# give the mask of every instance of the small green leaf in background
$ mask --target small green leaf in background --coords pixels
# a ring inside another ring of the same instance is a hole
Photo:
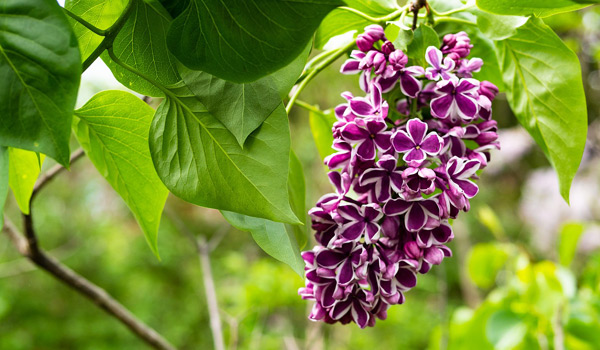
[[[440,41],[438,35],[434,29],[429,26],[425,25],[420,25],[414,32],[413,41],[408,45],[406,54],[410,58],[416,61],[416,63],[422,66],[426,66],[425,55],[426,50],[429,46],[433,46],[437,48],[440,46]]]
[[[467,256],[467,268],[469,276],[471,279],[478,287],[486,289],[492,287],[495,283],[497,274],[504,265],[507,260],[508,256],[507,252],[498,245],[494,244],[482,243],[474,246]]]
[[[55,0],[3,0],[0,9],[0,146],[9,146],[46,154],[65,166],[69,167],[69,142],[71,122],[79,85],[81,70],[81,62],[77,40],[70,25],[61,8]]]
[[[559,250],[559,261],[561,265],[568,267],[571,263],[575,255],[577,249],[577,245],[580,238],[584,231],[584,226],[582,223],[574,222],[570,222],[563,225],[560,231],[558,248]]]
[[[333,141],[332,128],[336,120],[335,116],[331,110],[322,112],[310,111],[309,114],[309,122],[312,134],[320,156],[322,160],[329,155],[336,151],[332,148]]]
[[[4,223],[4,208],[9,188],[9,161],[8,148],[0,146],[0,229],[1,231]]]
[[[97,28],[104,30],[108,29],[119,17],[127,5],[128,0],[65,0],[65,8],[83,19]],[[69,17],[69,21],[78,40],[82,61],[84,61],[96,48],[102,41],[104,37],[97,35],[75,20]]]
[[[191,203],[202,206],[241,213],[246,215],[294,224],[299,223],[290,206],[287,188],[289,168],[290,136],[288,121],[283,104],[279,105],[257,130],[250,135],[242,149],[235,138],[217,119],[207,112],[206,108],[189,90],[181,89],[177,96],[173,95],[166,98],[156,111],[150,133],[150,147],[154,164],[162,181],[173,194]]]
[[[264,219],[247,216],[235,212],[220,211],[225,219],[233,226],[242,231],[250,232],[253,238],[260,247],[268,254],[280,261],[290,266],[298,275],[303,276],[304,268],[305,264],[300,254],[299,248],[293,233],[287,231],[284,224]]]
[[[84,106],[77,110],[74,131],[82,147],[100,173],[124,200],[136,218],[152,250],[158,257],[157,236],[161,216],[168,192],[156,174],[149,151],[148,136],[154,110],[139,98],[127,92],[110,90],[101,92],[92,97]]]
[[[301,53],[324,17],[334,8],[344,4],[339,0],[274,0],[248,1],[192,0],[184,12],[173,21],[168,33],[168,43],[171,51],[187,68],[201,70],[223,79],[239,83],[253,81],[274,72],[288,64]]]
[[[560,191],[561,195],[568,204],[571,184],[580,164],[586,142],[587,130],[587,110],[582,81],[580,64],[576,54],[567,47],[562,41],[542,20],[531,18],[526,24],[517,29],[517,33],[511,37],[497,43],[504,81],[507,88],[508,101],[518,120],[531,135],[543,151],[558,174]]]
[[[517,29],[526,23],[529,17],[513,16],[507,16],[495,15],[490,13],[478,11],[477,14],[477,24],[482,33],[488,38],[492,40],[502,40],[508,38],[517,33]]]
[[[290,168],[288,180],[288,192],[289,194],[291,207],[295,214],[304,225],[290,225],[296,237],[300,249],[303,249],[308,240],[308,227],[306,211],[306,194],[304,172],[300,161],[294,151],[290,151]]]
[[[42,165],[45,155],[25,150],[13,148],[8,148],[9,158],[9,184],[20,209],[24,214],[29,214],[30,210],[30,201],[34,187],[41,170]]]
[[[531,16],[542,17],[547,17],[559,13],[577,10],[598,2],[593,0],[519,0],[477,0],[475,4],[482,10],[493,13],[503,15]]]
[[[412,30],[403,29],[392,23],[386,27],[386,37],[393,43],[395,48],[406,52],[409,44],[413,41],[414,35]]]
[[[522,316],[516,314],[509,310],[500,310],[493,313],[487,321],[486,328],[486,335],[489,341],[494,345],[495,349],[501,350],[508,349],[513,349],[523,341],[527,332],[527,324],[523,322]]]
[[[356,31],[355,35],[362,33],[365,27],[374,23],[356,14],[343,9],[333,9],[323,20],[316,32],[315,37],[315,48],[322,49],[331,38],[353,31]],[[346,5],[372,17],[379,17],[387,15],[395,10],[395,5],[393,1],[387,0],[376,1],[370,0],[346,0]]]
[[[477,213],[478,220],[487,228],[488,228],[497,240],[505,239],[505,234],[504,229],[500,220],[496,214],[488,205],[484,205],[480,207]]]
[[[176,60],[167,49],[166,37],[171,19],[169,14],[159,5],[153,7],[143,1],[137,1],[130,16],[115,39],[113,46],[114,54],[123,62],[155,81],[163,85],[175,84],[181,80],[176,65]],[[145,79],[123,68],[111,60],[106,51],[101,57],[113,73],[116,79],[128,88],[141,94],[155,97],[164,95],[161,90]]]

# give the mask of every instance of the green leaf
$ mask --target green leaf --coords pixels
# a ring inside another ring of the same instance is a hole
[[[402,29],[392,22],[386,29],[386,37],[393,42],[395,48],[406,52],[408,45],[413,41],[414,35],[413,30],[408,30]],[[393,40],[390,36],[390,34],[393,34]]]
[[[288,265],[301,277],[303,277],[304,265],[297,242],[292,233],[287,231],[284,224],[264,219],[247,216],[237,213],[225,211],[220,211],[225,219],[233,226],[242,231],[251,233],[253,238],[260,247],[268,254],[280,261]]]
[[[356,31],[355,35],[362,33],[365,27],[374,23],[358,15],[343,9],[334,9],[324,18],[315,35],[315,47],[319,49],[323,48],[331,38],[345,34],[352,31]],[[395,2],[391,0],[345,0],[347,6],[355,9],[363,13],[372,17],[381,17],[387,15],[395,10]]]
[[[558,246],[559,252],[559,260],[561,265],[568,267],[571,263],[575,255],[579,239],[584,231],[584,224],[575,222],[570,222],[563,225],[560,231],[559,242]]]
[[[312,37],[314,31],[327,13],[343,3],[338,0],[273,0],[224,2],[220,0],[192,0],[186,10],[174,20],[168,34],[169,48],[180,61],[189,68],[204,71],[223,79],[239,83],[254,81],[285,66],[300,54]]]
[[[65,4],[65,8],[99,29],[106,30],[117,20],[127,5],[128,0],[66,0]],[[97,35],[75,20],[69,17],[69,21],[78,40],[82,62],[100,45],[104,37]]]
[[[281,103],[255,133],[250,134],[242,150],[234,137],[217,119],[207,112],[206,107],[189,91],[181,90],[177,96],[170,94],[157,109],[150,132],[150,147],[153,160],[159,176],[168,189],[180,198],[197,205],[241,213],[246,215],[265,218],[288,223],[300,223],[290,207],[287,189],[289,166],[290,136],[287,116]]]
[[[467,270],[470,278],[476,285],[482,288],[489,288],[493,286],[495,282],[497,274],[504,265],[508,257],[508,255],[504,249],[498,245],[485,243],[474,245],[467,258]]]
[[[506,39],[516,34],[518,28],[524,25],[527,21],[529,17],[513,16],[501,16],[492,14],[485,12],[477,11],[477,24],[482,33],[488,38],[492,40],[501,40]]]
[[[333,140],[332,127],[336,120],[336,119],[331,110],[320,113],[313,111],[309,111],[309,122],[312,134],[320,156],[322,160],[330,154],[334,153],[334,149],[332,148]]]
[[[153,165],[148,145],[148,136],[154,110],[140,99],[129,93],[121,91],[104,91],[95,95],[82,107],[76,111],[77,118],[74,127],[75,134],[84,150],[100,173],[123,199],[133,213],[141,228],[151,249],[158,257],[157,236],[161,216],[168,193],[158,177]]]
[[[281,103],[281,99],[275,85],[270,77],[266,77],[251,83],[238,84],[223,80],[204,72],[190,70],[182,67],[181,74],[186,85],[206,108],[210,114],[220,121],[233,135],[241,147],[248,136],[262,124],[265,120]]]
[[[181,79],[177,70],[176,60],[167,49],[166,35],[171,21],[170,15],[164,10],[160,11],[142,1],[136,1],[134,9],[113,43],[113,50],[117,58],[153,80],[163,85],[177,84]],[[164,96],[163,92],[147,80],[123,68],[111,60],[106,51],[101,57],[113,73],[116,79],[128,88],[144,95],[153,96]]]
[[[515,35],[505,40],[498,42],[499,58],[501,65],[509,103],[518,120],[532,136],[544,152],[558,174],[561,195],[568,203],[570,187],[581,160],[587,136],[587,113],[579,60],[574,52],[570,50],[552,30],[540,20],[532,18],[523,26],[518,29]]]
[[[351,12],[341,9],[335,9],[326,16],[316,32],[315,39],[315,48],[322,49],[328,43],[331,38],[339,36],[352,31],[355,31],[354,38],[357,34],[362,33],[364,28],[372,23],[360,16]]]
[[[407,46],[407,56],[412,59],[416,61],[420,66],[426,66],[425,55],[426,49],[430,46],[440,47],[440,43],[439,38],[435,30],[429,26],[425,25],[420,25],[414,32],[413,41]]]
[[[301,73],[311,47],[310,43],[301,54],[289,65],[270,75],[250,83],[235,83],[224,80],[204,72],[190,70],[180,65],[180,71],[186,86],[207,109],[209,113],[220,121],[235,137],[239,145],[243,147],[246,138],[263,123],[266,118],[281,104],[282,98],[286,97]]]
[[[9,188],[9,161],[8,148],[0,146],[0,231],[4,224],[4,208]]]
[[[523,322],[522,316],[516,314],[510,310],[500,310],[493,313],[488,320],[486,326],[486,335],[489,341],[494,345],[495,349],[513,349],[523,341],[527,332],[527,324]]]
[[[41,171],[41,166],[44,159],[44,155],[39,155],[35,152],[14,148],[8,148],[9,158],[9,184],[14,196],[21,211],[25,214],[29,214],[30,210],[30,201],[36,181]]]
[[[531,16],[542,17],[547,17],[559,13],[577,10],[599,2],[592,0],[533,0],[505,0],[501,1],[493,0],[477,0],[475,4],[482,10],[492,13],[503,15]]]
[[[292,62],[269,76],[272,79],[273,83],[278,91],[281,99],[287,98],[292,88],[302,73],[306,64],[313,45],[309,42],[299,56],[295,58]]]
[[[81,71],[81,63],[77,41],[61,7],[53,0],[3,0],[0,9],[0,78],[0,146],[7,146],[29,150],[46,154],[65,166],[69,166],[69,141],[72,113],[76,100]]]
[[[292,149],[290,153],[290,169],[288,179],[288,192],[289,194],[291,207],[295,214],[303,224],[301,225],[291,225],[300,249],[304,248],[308,239],[308,227],[306,211],[306,193],[304,173],[301,162]]]

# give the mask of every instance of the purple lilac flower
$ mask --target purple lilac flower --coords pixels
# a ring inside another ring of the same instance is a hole
[[[442,53],[446,55],[457,62],[459,59],[467,57],[470,53],[471,48],[474,47],[470,43],[470,39],[465,32],[461,32],[454,34],[449,34],[445,35],[443,39],[443,43],[441,49]]]
[[[370,120],[366,122],[364,127],[359,126],[356,122],[348,123],[341,131],[341,138],[350,144],[359,145],[356,149],[356,154],[363,160],[371,160],[375,159],[377,148],[383,151],[390,149],[391,145],[390,139],[391,135],[391,131],[387,131],[387,126],[385,122],[377,120]]]
[[[355,323],[362,328],[375,325],[376,319],[386,319],[389,306],[405,303],[405,293],[417,284],[417,275],[425,273],[453,254],[446,244],[455,237],[447,220],[470,208],[470,200],[480,191],[474,181],[490,159],[490,149],[499,148],[497,137],[497,123],[491,119],[491,105],[499,89],[492,83],[470,78],[482,68],[483,60],[468,57],[472,46],[465,32],[446,35],[440,48],[428,47],[426,58],[430,67],[408,66],[407,55],[385,39],[381,26],[369,26],[357,39],[358,50],[354,50],[340,70],[345,74],[360,73],[359,84],[366,96],[356,96],[346,91],[342,95],[346,102],[335,107],[336,121],[332,128],[334,153],[325,158],[325,163],[330,168],[329,177],[335,191],[321,197],[309,213],[317,244],[312,251],[304,252],[306,285],[298,291],[301,297],[314,302],[309,319],[329,323]],[[393,103],[401,114],[388,113],[388,103]]]
[[[378,240],[380,227],[378,223],[379,220],[383,215],[378,204],[370,204],[359,206],[353,203],[347,203],[342,205],[338,206],[337,211],[341,223],[336,234],[342,238],[341,242],[356,241],[363,238],[367,244]]]
[[[455,79],[444,80],[437,83],[436,90],[438,96],[431,100],[431,114],[436,117],[442,119],[449,119],[453,124],[460,120],[468,122],[474,119],[477,115],[479,107],[477,101],[477,91],[479,88],[479,82],[473,79]]]
[[[363,186],[372,186],[376,198],[378,202],[385,202],[391,198],[392,194],[392,189],[398,193],[400,192],[403,185],[403,173],[397,169],[397,161],[395,157],[390,155],[383,155],[377,163],[377,167],[371,168],[365,171],[360,177],[360,184]]]
[[[397,130],[392,137],[392,145],[397,153],[405,153],[403,159],[408,165],[418,167],[426,160],[427,156],[434,156],[438,154],[442,147],[443,141],[436,132],[432,132],[427,135],[428,128],[427,124],[417,119],[412,119],[407,122],[406,130]]]
[[[438,49],[432,46],[429,46],[426,51],[426,55],[425,57],[427,62],[431,66],[425,69],[425,76],[427,79],[436,81],[441,79],[445,80],[449,80],[454,75],[450,72],[455,68],[455,61],[448,57],[444,58],[442,52]]]

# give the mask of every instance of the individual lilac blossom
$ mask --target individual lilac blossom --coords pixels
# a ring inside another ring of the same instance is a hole
[[[458,61],[459,59],[467,57],[470,53],[471,48],[474,47],[470,43],[470,39],[467,34],[463,31],[455,34],[446,34],[443,39],[443,43],[441,49],[442,53],[448,55],[452,60]]]
[[[478,92],[478,103],[480,107],[479,114],[480,117],[485,120],[490,120],[491,118],[492,102],[500,90],[492,83],[488,81],[481,81],[480,86]]]
[[[397,152],[404,153],[403,159],[408,165],[418,167],[426,160],[427,156],[434,156],[438,154],[442,148],[443,142],[437,133],[433,132],[427,134],[428,128],[427,124],[415,118],[408,121],[406,130],[397,130],[392,137],[392,145]]]
[[[324,195],[317,201],[317,205],[325,210],[330,211],[336,209],[338,205],[349,191],[352,181],[348,173],[340,173],[335,171],[331,171],[328,175],[331,183],[335,186],[336,192]]]
[[[425,76],[427,79],[436,81],[441,79],[444,80],[448,80],[455,75],[451,73],[455,66],[455,61],[448,57],[443,58],[442,52],[434,46],[429,46],[426,51],[425,60],[429,63],[430,67],[426,68],[425,72]]]
[[[357,36],[356,44],[361,51],[366,52],[372,49],[374,43],[384,38],[385,37],[383,28],[378,25],[370,25],[365,28],[365,32]]]
[[[412,266],[420,273],[424,274],[430,270],[432,265],[438,265],[442,263],[443,258],[451,256],[452,254],[449,248],[442,244],[438,245],[433,245],[429,247],[421,247],[414,241],[409,241],[404,246],[405,257],[403,261]]]
[[[473,79],[461,79],[453,78],[453,79],[441,81],[437,83],[436,90],[437,96],[431,102],[431,114],[435,117],[442,119],[448,119],[454,123],[460,120],[468,122],[475,118],[478,112],[477,91],[479,88],[479,82]]]
[[[374,192],[376,200],[379,202],[384,202],[390,199],[392,195],[392,188],[399,193],[403,184],[402,171],[397,169],[397,161],[395,157],[391,155],[383,155],[377,163],[377,167],[371,168],[362,173],[359,181],[361,186],[371,186]]]
[[[392,90],[398,82],[399,82],[402,93],[407,96],[415,98],[422,88],[422,82],[416,78],[423,76],[425,72],[422,66],[409,66],[388,74],[376,78],[377,83],[381,86],[383,92],[388,92]]]
[[[479,72],[483,64],[483,60],[479,58],[474,58],[470,59],[465,59],[461,60],[456,70],[456,75],[461,78],[472,78],[474,72]]]
[[[435,184],[436,174],[432,169],[426,168],[409,167],[403,171],[401,175],[402,179],[402,188],[401,190],[405,198],[419,196],[422,194],[432,194],[435,190]]]
[[[321,270],[333,270],[336,281],[339,287],[343,287],[347,286],[356,278],[355,271],[362,266],[366,266],[367,252],[363,246],[354,244],[350,242],[346,242],[338,248],[332,249],[322,249],[315,254],[315,259],[317,264]],[[344,297],[343,290],[334,291],[333,297],[337,299]]]
[[[465,161],[463,158],[453,157],[445,165],[444,170],[448,186],[448,195],[453,205],[459,209],[463,209],[468,208],[467,204],[468,200],[475,196],[479,190],[478,186],[469,179],[473,177],[480,166],[480,162],[477,160],[469,160]]]
[[[349,108],[355,115],[363,117],[372,117],[380,119],[384,119],[387,115],[388,111],[388,103],[382,99],[382,93],[380,85],[375,82],[370,90],[370,92],[366,98],[360,97],[354,97],[349,100]]]
[[[435,199],[425,199],[408,201],[401,199],[392,199],[387,202],[383,208],[384,215],[400,215],[404,214],[405,222],[405,226],[408,231],[416,232],[424,228],[433,228],[439,226],[439,222],[435,222],[440,219],[440,211],[439,206]]]
[[[380,207],[376,204],[370,204],[359,206],[353,203],[345,203],[337,207],[337,212],[343,223],[335,234],[342,237],[346,241],[357,241],[362,238],[368,243],[374,242],[379,238],[380,232],[380,226],[377,221],[383,216]]]
[[[356,153],[352,146],[348,143],[340,140],[337,140],[333,142],[332,148],[338,151],[326,157],[324,161],[327,166],[332,170],[341,168],[346,170],[351,164],[353,157]]]
[[[377,149],[385,151],[391,148],[391,141],[390,143],[391,131],[386,131],[387,127],[385,122],[377,120],[370,120],[366,122],[364,127],[360,127],[356,122],[348,123],[341,131],[341,138],[348,143],[357,145],[356,152],[357,156],[364,160],[371,160],[375,159]]]
[[[342,65],[340,69],[340,73],[345,74],[356,74],[362,71],[359,67],[361,61],[365,58],[366,54],[358,50],[353,50],[350,55],[350,58]]]
[[[419,247],[424,248],[430,247],[434,245],[442,245],[448,242],[454,238],[453,232],[451,227],[446,221],[439,226],[430,230],[426,229],[421,230],[417,233],[415,242],[417,243]]]

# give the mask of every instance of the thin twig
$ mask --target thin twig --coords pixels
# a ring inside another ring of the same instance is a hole
[[[203,273],[203,280],[210,319],[210,325],[213,336],[215,350],[223,350],[225,349],[222,329],[215,286],[211,268],[209,248],[204,236],[201,236],[196,239],[196,245],[200,259],[200,263]]]
[[[203,283],[205,291],[206,300],[208,307],[211,331],[215,350],[224,350],[225,348],[222,327],[219,310],[216,290],[210,262],[210,252],[216,248],[224,236],[227,231],[223,229],[218,231],[208,243],[203,236],[196,236],[179,217],[178,215],[166,207],[165,212],[167,216],[181,233],[185,234],[195,245],[199,258],[202,271]]]
[[[34,187],[31,198],[31,202],[34,198],[41,189],[55,177],[64,170],[66,169],[63,165],[57,164],[42,175],[39,178]],[[82,148],[78,149],[71,154],[70,161],[71,165],[79,159],[84,156],[84,152]]]
[[[27,258],[36,265],[49,273],[82,295],[89,299],[111,316],[115,318],[125,325],[137,336],[149,345],[156,349],[167,350],[173,350],[176,348],[154,330],[140,320],[104,290],[75,272],[52,257],[48,255],[36,245],[30,245],[31,238],[26,238],[21,235],[10,220],[6,217],[4,227],[4,231],[12,242],[20,254]],[[28,230],[31,230],[28,235],[32,235],[35,241],[35,234],[30,216]]]

